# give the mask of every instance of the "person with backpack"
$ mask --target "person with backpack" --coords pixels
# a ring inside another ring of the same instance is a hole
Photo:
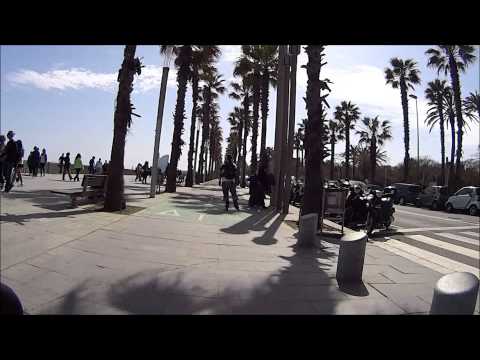
[[[95,172],[95,156],[92,156],[92,157],[89,162],[89,170],[88,168],[89,174],[94,174]]]
[[[24,165],[23,162],[24,152],[23,145],[21,140],[17,140],[16,142],[17,146],[17,151],[18,157],[17,162],[15,166],[15,181],[16,183],[20,182],[20,186],[23,186],[23,182],[22,173]]]
[[[5,152],[6,142],[6,138],[4,135],[0,135],[0,191],[3,190],[3,189],[5,182],[3,171],[4,166],[3,166],[5,159],[6,155]]]
[[[38,170],[40,166],[40,155],[39,148],[36,146],[34,146],[33,153],[32,164],[33,172],[33,176],[36,177],[37,177],[38,173]]]
[[[226,211],[228,211],[229,207],[229,193],[231,193],[234,206],[239,211],[238,198],[236,191],[236,186],[238,183],[238,177],[237,168],[235,164],[233,163],[232,156],[228,154],[225,161],[220,170],[222,179],[221,178],[222,188],[225,203]]]
[[[62,174],[63,172],[63,166],[65,157],[63,152],[62,154],[59,158],[59,165],[58,163],[59,169],[59,173]]]
[[[70,154],[71,153],[67,152],[64,158],[63,169],[63,173],[62,178],[63,182],[65,179],[65,175],[68,174],[70,182],[72,179],[72,178],[70,170],[71,163],[70,160]]]
[[[19,159],[19,152],[16,141],[14,139],[15,133],[10,130],[7,134],[8,141],[5,147],[4,175],[6,184],[4,190],[7,194],[13,186],[13,178],[12,173],[16,168],[17,163]]]
[[[81,159],[81,155],[78,153],[74,161],[74,169],[76,173],[74,178],[73,181],[79,181],[79,175],[83,167],[83,165]]]
[[[47,163],[47,157],[46,150],[44,149],[42,149],[42,152],[40,156],[40,174],[41,176],[45,176],[45,167]]]

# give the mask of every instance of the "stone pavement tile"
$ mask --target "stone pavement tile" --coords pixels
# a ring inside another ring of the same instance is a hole
[[[27,263],[21,263],[10,267],[7,269],[1,271],[1,278],[4,279],[4,278],[8,279],[13,280],[21,284],[25,284],[28,283],[42,275],[48,272],[49,270],[36,267],[31,265]]]
[[[325,301],[311,302],[315,308],[317,313],[324,314],[349,315],[388,315],[405,314],[404,311],[392,302],[385,298],[365,298],[367,299],[345,300],[333,303],[330,301]]]
[[[390,267],[381,271],[381,274],[396,283],[418,283],[431,285],[435,284],[442,275],[438,273],[433,273],[411,274],[405,274],[399,271],[392,267]]]
[[[425,298],[432,298],[433,294],[433,288],[426,286],[423,284],[373,284],[372,286],[374,287],[407,313],[422,313],[429,312],[430,308],[430,303],[423,300]]]

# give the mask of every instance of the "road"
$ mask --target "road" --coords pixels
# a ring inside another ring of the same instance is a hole
[[[374,244],[387,250],[420,263],[442,273],[448,273],[454,271],[462,271],[474,273],[479,278],[480,247],[479,218],[459,213],[450,214],[443,211],[432,211],[428,209],[396,205],[395,222],[390,231],[376,231],[370,240]]]

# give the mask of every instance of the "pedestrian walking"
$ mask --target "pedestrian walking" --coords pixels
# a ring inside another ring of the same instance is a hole
[[[83,169],[83,165],[81,159],[81,154],[78,153],[75,158],[74,163],[75,176],[73,180],[74,181],[79,181],[79,175],[82,169]]]
[[[72,179],[72,178],[70,170],[71,165],[70,158],[70,154],[71,153],[67,152],[64,158],[63,167],[63,171],[62,180],[65,180],[65,175],[68,174],[70,182]]]
[[[95,172],[95,156],[92,156],[92,157],[89,162],[89,170],[88,168],[89,174],[94,174]]]
[[[138,163],[136,169],[135,168],[136,177],[134,181],[136,182],[137,180],[141,181],[142,179],[142,167],[141,163]]]
[[[40,160],[41,156],[39,150],[40,149],[36,146],[34,146],[33,153],[32,163],[33,175],[35,177],[37,177],[38,174],[38,170],[40,166]]]
[[[102,173],[105,175],[109,174],[108,173],[108,163],[105,159],[103,166],[102,164]]]
[[[224,163],[221,167],[221,178],[222,188],[225,204],[226,212],[229,208],[229,193],[231,194],[234,206],[239,211],[238,198],[236,191],[236,187],[238,183],[238,174],[236,165],[233,163],[232,156],[228,154]]]
[[[5,184],[4,171],[4,164],[3,166],[6,156],[5,150],[6,144],[6,138],[4,135],[0,135],[0,191],[3,190]]]
[[[29,176],[32,176],[33,174],[33,151],[31,151],[27,159],[27,163],[29,174]]]
[[[59,173],[62,174],[63,172],[63,167],[65,156],[63,152],[62,154],[59,158],[59,165],[58,163],[59,169]]]
[[[45,147],[43,150],[42,148],[42,152],[40,156],[40,174],[41,176],[45,176],[45,167],[47,163],[47,155]]]
[[[101,159],[100,157],[95,166],[95,174],[101,175],[102,173],[102,165],[103,167],[101,160]]]
[[[17,140],[16,142],[17,148],[17,153],[18,155],[17,162],[14,169],[15,176],[15,183],[19,182],[21,187],[23,187],[23,180],[22,176],[23,164],[23,160],[24,152],[23,145],[21,140]]]
[[[14,175],[12,178],[12,171],[15,171],[17,163],[19,159],[19,155],[16,142],[14,139],[15,133],[10,130],[7,134],[8,141],[4,149],[5,153],[4,168],[5,186],[4,190],[7,194],[13,186],[13,181]]]
[[[147,183],[147,179],[149,171],[149,164],[146,160],[142,168],[142,183],[145,184]]]

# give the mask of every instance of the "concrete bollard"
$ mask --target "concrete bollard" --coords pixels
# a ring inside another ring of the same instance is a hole
[[[351,282],[361,282],[362,280],[363,267],[367,240],[368,238],[366,234],[362,232],[352,232],[354,233],[345,234],[340,241],[340,245],[336,276],[337,281],[346,283]]]
[[[465,272],[454,273],[448,274],[439,279],[435,287],[433,297],[430,314],[446,314],[455,315],[459,314],[470,315],[474,314],[479,287],[479,280],[475,275]]]
[[[315,240],[317,230],[318,218],[318,214],[312,213],[302,216],[301,215],[299,226],[299,241],[300,245],[307,246],[314,246]]]

